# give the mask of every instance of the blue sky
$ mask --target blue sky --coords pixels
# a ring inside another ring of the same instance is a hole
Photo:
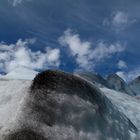
[[[1,73],[10,71],[19,65],[24,65],[31,68],[40,70],[51,69],[60,69],[71,72],[76,71],[92,71],[97,72],[103,75],[106,75],[110,73],[116,73],[125,79],[128,80],[132,79],[139,75],[140,71],[140,61],[139,63],[140,55],[140,41],[139,37],[140,31],[140,1],[138,0],[87,0],[11,0],[1,0],[0,9],[0,69]]]

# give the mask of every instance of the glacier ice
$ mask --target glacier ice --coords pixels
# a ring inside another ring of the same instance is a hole
[[[13,71],[10,77],[6,76],[0,79],[0,138],[3,140],[34,140],[32,139],[41,140],[69,140],[67,139],[76,140],[94,140],[92,139],[101,140],[139,140],[140,119],[139,114],[139,108],[140,102],[136,99],[131,96],[100,86],[80,77],[70,74],[62,72],[56,71],[47,71],[40,74],[36,76],[37,72],[31,71],[25,68],[23,69],[18,69],[18,77],[15,76],[17,72]],[[31,76],[27,77],[29,71]],[[35,77],[34,81],[31,80]],[[24,71],[24,74],[21,72]]]

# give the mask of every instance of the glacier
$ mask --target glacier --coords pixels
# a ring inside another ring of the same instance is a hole
[[[100,84],[100,78],[99,74],[97,79],[95,74],[92,78],[90,72],[89,76],[88,74],[71,74],[59,71],[48,70],[38,74],[38,72],[32,70],[24,67],[19,67],[14,70],[8,74],[0,77],[0,140],[70,140],[136,140],[140,140],[140,102],[135,97],[128,94],[123,93],[114,89],[109,89],[104,78]]]

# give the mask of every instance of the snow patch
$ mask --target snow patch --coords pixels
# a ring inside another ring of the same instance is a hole
[[[13,79],[28,80],[33,80],[34,78],[34,77],[39,73],[29,68],[20,66],[18,67],[12,71],[10,72],[6,75],[1,76],[0,79]]]

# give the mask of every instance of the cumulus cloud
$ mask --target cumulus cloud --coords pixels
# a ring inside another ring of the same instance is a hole
[[[63,34],[59,39],[60,44],[63,46],[68,46],[71,54],[76,58],[76,62],[78,63],[80,67],[84,68],[85,66],[88,70],[92,65],[92,64],[90,65],[91,62],[90,61],[89,55],[91,50],[91,45],[90,43],[85,41],[86,42],[82,42],[80,39],[78,34],[72,34],[72,31],[71,30],[67,30],[64,32],[64,36]]]
[[[117,64],[118,68],[121,69],[126,69],[127,67],[126,61],[125,63],[123,60],[119,60],[119,62]]]
[[[74,56],[76,61],[80,68],[88,70],[93,70],[93,67],[99,62],[104,60],[105,59],[110,57],[114,54],[124,51],[125,47],[118,43],[113,44],[109,44],[103,41],[101,41],[95,46],[97,47],[92,48],[92,46],[90,42],[86,41],[81,41],[79,34],[73,34],[71,30],[69,29],[64,32],[64,33],[59,39],[59,43],[63,46],[68,47],[72,56]]]
[[[60,58],[59,60],[60,54],[60,50],[56,48],[54,49],[49,48],[51,47],[46,47],[44,51],[45,52],[37,51],[32,51],[29,47],[30,45],[35,43],[35,39],[29,39],[23,40],[19,39],[16,43],[17,44],[11,44],[9,45],[2,42],[1,44],[0,42],[0,69],[5,72],[9,72],[10,71],[16,67],[21,65],[24,66],[29,67],[33,69],[42,69],[50,67],[59,67],[60,63]]]
[[[119,71],[115,74],[117,74],[126,81],[129,82],[133,80],[139,76],[140,76],[140,67],[138,68],[137,68],[127,72],[123,71]]]
[[[95,59],[96,61],[99,60],[103,60],[104,58],[108,58],[112,56],[112,55],[117,53],[122,52],[125,50],[125,46],[123,46],[119,43],[111,44],[109,44],[103,41],[100,41],[97,45],[95,49],[91,51],[93,52],[90,53],[90,57]]]

